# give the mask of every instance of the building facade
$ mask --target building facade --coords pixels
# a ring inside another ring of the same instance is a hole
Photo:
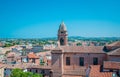
[[[89,73],[88,72],[87,74],[87,69],[92,65],[100,65],[100,70],[98,71],[107,72],[111,72],[112,68],[107,70],[108,71],[104,70],[104,66],[103,68],[105,62],[109,61],[113,61],[116,62],[114,61],[120,62],[120,52],[117,53],[117,56],[112,54],[114,53],[112,52],[115,52],[115,49],[114,51],[112,50],[110,51],[112,55],[110,55],[110,53],[105,52],[104,47],[105,46],[68,46],[67,43],[68,43],[67,40],[67,30],[64,24],[65,23],[62,23],[59,28],[58,33],[58,41],[60,45],[59,45],[54,49],[53,49],[51,53],[52,53],[52,67],[53,77],[86,77],[86,76],[90,77],[90,74],[89,76],[90,70],[88,71]],[[118,73],[117,75],[120,75],[119,71],[120,71],[119,69],[117,69]],[[109,73],[107,74],[111,75],[114,73]],[[118,49],[120,46],[120,45],[118,46],[117,47]],[[115,46],[111,46],[115,48],[116,48]],[[113,77],[117,77],[116,75]],[[101,74],[103,73],[98,73]],[[92,68],[93,70],[93,67]]]
[[[4,77],[4,66],[0,65],[0,77]]]

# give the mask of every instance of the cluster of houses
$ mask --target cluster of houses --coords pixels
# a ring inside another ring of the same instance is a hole
[[[49,50],[42,52],[39,51],[41,51],[41,47],[36,46],[33,48],[30,47],[26,48],[26,46],[13,46],[9,48],[9,53],[8,51],[3,53],[4,52],[0,52],[0,75],[1,75],[0,77],[10,77],[10,75],[12,71],[12,69],[19,68],[19,69],[23,69],[23,71],[27,71],[35,73],[40,73],[44,75],[42,76],[50,76],[51,74],[50,75],[51,67],[51,54]],[[33,52],[33,50],[37,50],[38,52]]]

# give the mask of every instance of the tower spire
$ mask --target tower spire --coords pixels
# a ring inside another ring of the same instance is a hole
[[[63,21],[62,21],[59,27],[58,34],[58,40],[60,43],[60,45],[67,45],[67,37],[68,33],[67,35],[67,29]]]

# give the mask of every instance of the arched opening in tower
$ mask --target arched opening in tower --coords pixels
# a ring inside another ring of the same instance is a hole
[[[60,40],[60,45],[64,45],[64,39],[62,37]]]

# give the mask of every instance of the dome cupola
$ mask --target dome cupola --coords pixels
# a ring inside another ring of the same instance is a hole
[[[67,31],[66,27],[64,23],[65,22],[62,22],[59,27],[59,30],[62,31]]]

